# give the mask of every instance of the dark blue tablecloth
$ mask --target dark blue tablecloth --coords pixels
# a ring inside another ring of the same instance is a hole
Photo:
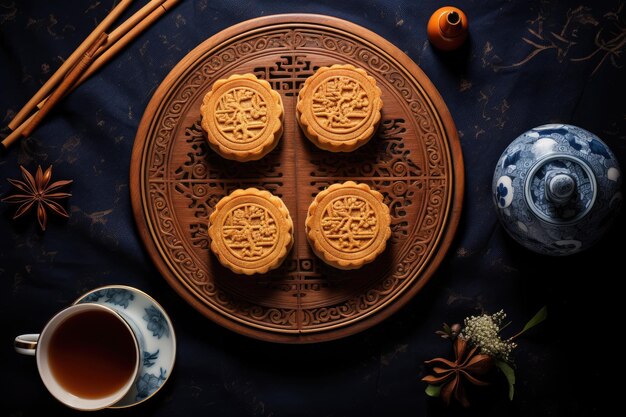
[[[623,331],[622,295],[613,289],[623,277],[624,238],[625,220],[620,215],[611,234],[592,250],[567,258],[549,258],[530,253],[511,240],[498,223],[492,206],[491,185],[494,164],[510,141],[531,127],[551,122],[571,123],[596,133],[609,145],[626,168],[626,71],[626,4],[621,0],[544,1],[477,0],[456,2],[469,16],[471,33],[467,47],[454,54],[436,53],[426,39],[426,23],[432,11],[445,4],[436,1],[366,0],[298,1],[186,0],[136,40],[125,51],[59,105],[29,139],[23,140],[0,157],[0,195],[12,191],[5,178],[20,178],[19,163],[32,170],[53,164],[56,179],[72,179],[68,222],[51,219],[47,232],[39,234],[33,217],[13,223],[14,206],[0,204],[0,329],[1,374],[0,407],[6,417],[72,414],[49,395],[39,379],[33,359],[13,353],[13,339],[16,334],[38,331],[50,316],[93,287],[127,283],[153,295],[169,311],[179,339],[175,371],[161,392],[138,408],[103,412],[110,415],[209,416],[407,416],[459,414],[489,416],[603,416],[602,408],[619,400],[607,378],[617,378],[621,355],[615,335]],[[129,199],[129,163],[137,125],[152,94],[175,64],[200,42],[228,26],[254,17],[285,12],[321,13],[340,17],[375,31],[407,53],[430,78],[443,97],[459,130],[466,168],[466,192],[461,223],[451,251],[429,284],[401,311],[374,328],[340,341],[312,345],[277,345],[245,338],[209,321],[179,297],[153,267],[136,230]],[[450,323],[477,312],[504,309],[518,328],[542,306],[548,305],[550,320],[518,342],[516,398],[509,403],[505,387],[488,391],[470,411],[446,410],[424,395],[424,360],[449,353],[449,346],[433,334],[444,321]],[[0,0],[0,118],[3,127],[111,8],[113,1]],[[127,15],[143,4],[137,1]]]

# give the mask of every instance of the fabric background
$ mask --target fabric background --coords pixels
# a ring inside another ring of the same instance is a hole
[[[73,179],[66,222],[51,217],[47,233],[38,233],[34,215],[13,223],[14,207],[0,203],[0,341],[1,373],[0,406],[5,416],[74,415],[46,392],[32,359],[14,353],[12,343],[17,334],[39,331],[48,318],[90,289],[107,284],[133,285],[156,298],[171,315],[178,338],[177,362],[170,380],[156,396],[135,409],[102,411],[103,415],[197,416],[413,416],[470,415],[493,416],[595,416],[620,399],[607,378],[619,376],[621,352],[614,336],[623,331],[623,294],[613,288],[623,279],[625,216],[620,215],[612,232],[593,249],[569,258],[549,258],[528,252],[508,237],[496,219],[491,194],[493,168],[503,150],[519,134],[535,126],[552,122],[575,124],[599,135],[612,149],[626,169],[626,72],[626,8],[624,0],[468,0],[454,3],[468,14],[471,34],[467,46],[453,54],[436,53],[426,39],[426,23],[431,13],[445,2],[412,0],[348,0],[308,1],[184,0],[84,85],[62,102],[33,134],[0,157],[0,195],[13,191],[5,178],[20,178],[19,163],[31,170],[52,164],[55,179]],[[155,89],[177,62],[202,41],[233,24],[259,16],[289,12],[320,13],[339,17],[371,29],[404,51],[426,72],[443,97],[459,130],[465,164],[466,191],[461,222],[450,252],[429,284],[398,313],[372,329],[336,342],[301,346],[279,345],[244,338],[209,321],[179,297],[153,267],[136,230],[129,198],[129,164],[137,125]],[[65,1],[0,0],[0,118],[3,127],[114,5],[111,0]],[[543,304],[549,307],[549,321],[518,341],[516,398],[509,403],[504,382],[475,399],[472,410],[446,409],[424,395],[423,360],[449,354],[449,345],[433,334],[445,322],[452,323],[472,314],[504,308],[513,322],[509,330],[520,328]],[[126,14],[138,9],[145,2],[136,2]]]

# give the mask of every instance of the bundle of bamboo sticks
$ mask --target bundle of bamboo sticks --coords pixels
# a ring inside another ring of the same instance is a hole
[[[131,4],[133,0],[121,0],[92,32],[64,62],[59,68],[15,116],[7,126],[11,131],[7,137],[0,144],[6,149],[21,137],[28,137],[56,104],[65,96],[77,87],[109,61],[129,43],[138,36],[165,13],[177,4],[181,0],[151,0],[143,7],[113,30],[107,33],[108,28],[116,21]]]

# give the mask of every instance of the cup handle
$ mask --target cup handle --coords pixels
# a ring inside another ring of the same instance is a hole
[[[25,334],[16,337],[14,343],[14,347],[16,352],[26,355],[31,356],[35,356],[37,344],[40,334]]]

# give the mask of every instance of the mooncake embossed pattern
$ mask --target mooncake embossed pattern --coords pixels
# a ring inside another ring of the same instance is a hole
[[[352,65],[333,65],[329,67],[322,67],[312,76],[308,78],[299,94],[296,110],[296,117],[307,138],[317,146],[322,149],[335,152],[345,152],[352,151],[365,144],[373,135],[381,118],[381,110],[383,105],[380,88],[376,85],[376,81],[363,70]]]
[[[321,234],[332,247],[345,252],[355,252],[361,250],[370,245],[376,236],[379,223],[376,216],[376,212],[366,200],[357,196],[341,196],[333,200],[324,208],[321,220]]]
[[[258,79],[252,74],[236,75],[216,81],[209,92],[205,96],[201,105],[202,127],[206,132],[208,141],[212,149],[225,158],[243,162],[256,160],[260,159],[275,148],[282,134],[283,110],[282,100],[279,94],[273,90],[267,81]]]
[[[327,189],[319,193],[309,208],[306,223],[307,237],[315,253],[328,264],[341,269],[356,269],[372,261],[385,250],[387,240],[391,235],[390,225],[391,221],[388,207],[384,204],[382,194],[372,189],[366,184],[358,184],[352,181],[348,181],[342,184],[334,184]]]
[[[236,207],[227,215],[222,227],[222,236],[226,246],[233,255],[243,261],[252,261],[262,258],[272,251],[276,244],[278,239],[278,232],[275,219],[270,212],[260,205],[254,204],[243,204]]]
[[[279,266],[285,258],[293,244],[293,223],[288,210],[281,199],[266,191],[253,188],[244,190],[238,189],[228,196],[221,199],[209,219],[210,224],[208,233],[211,240],[211,249],[222,265],[237,273],[249,275],[256,273],[264,273]]]

